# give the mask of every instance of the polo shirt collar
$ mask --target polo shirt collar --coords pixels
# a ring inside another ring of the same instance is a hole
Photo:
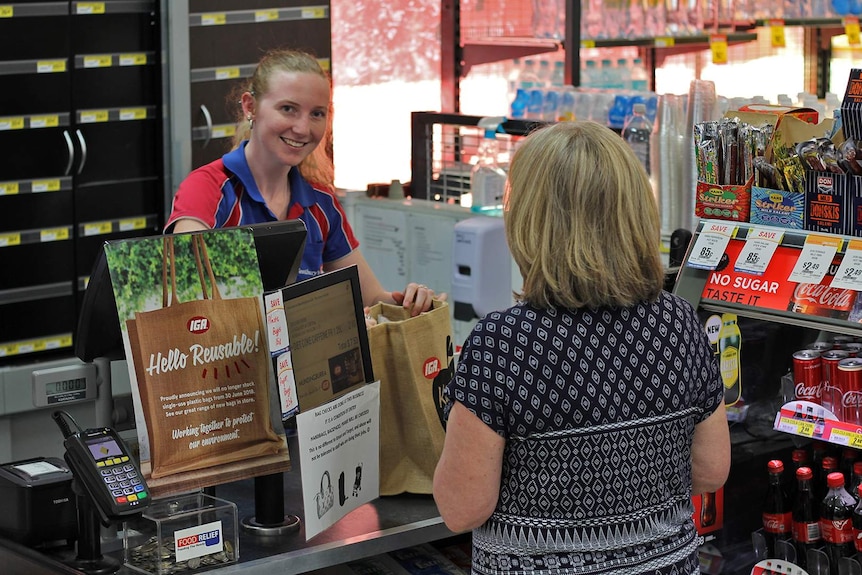
[[[248,140],[244,140],[238,147],[223,156],[223,162],[226,168],[240,179],[244,187],[257,202],[265,203],[253,178],[244,153]],[[306,208],[314,205],[313,191],[310,185],[301,175],[297,166],[292,166],[288,174],[291,190],[291,204],[298,203]]]

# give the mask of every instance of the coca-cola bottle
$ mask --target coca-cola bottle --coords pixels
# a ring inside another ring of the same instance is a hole
[[[860,484],[862,484],[862,461],[856,461],[853,465],[852,477],[851,482],[851,486],[848,490],[858,501],[860,500],[859,491]]]
[[[839,575],[838,566],[841,558],[853,556],[855,550],[854,543],[855,537],[852,520],[853,513],[856,506],[856,501],[847,491],[844,487],[844,475],[839,472],[832,472],[827,477],[827,483],[829,490],[821,505],[820,518],[820,529],[825,551],[829,559],[831,575]]]
[[[784,465],[781,460],[770,460],[767,465],[768,477],[768,485],[762,515],[763,532],[766,544],[767,557],[776,559],[776,540],[789,540],[791,536],[792,518],[792,511],[791,502],[787,496],[783,479]]]
[[[822,501],[826,496],[829,490],[827,479],[829,474],[838,471],[838,459],[832,456],[825,456],[821,463],[820,480],[820,484],[815,491],[816,496],[818,501]]]
[[[787,491],[791,501],[795,501],[795,496],[798,483],[797,472],[799,468],[806,467],[812,474],[812,482],[813,480],[813,471],[809,462],[809,456],[808,451],[802,448],[798,448],[793,450],[791,454],[792,467],[786,475]]]
[[[854,548],[857,553],[862,553],[862,485],[858,485],[855,495],[857,498],[857,503],[852,516],[852,521],[854,533]]]
[[[705,528],[713,526],[717,518],[717,510],[715,498],[715,492],[705,492],[701,494],[701,507],[700,524],[701,528]]]
[[[818,507],[814,494],[812,481],[813,473],[809,467],[800,467],[796,472],[797,487],[792,512],[792,537],[797,553],[797,565],[803,568],[807,568],[807,550],[818,547],[821,539],[819,522]]]

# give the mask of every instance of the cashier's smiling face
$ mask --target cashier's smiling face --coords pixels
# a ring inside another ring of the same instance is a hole
[[[269,162],[277,161],[285,165],[296,166],[311,153],[324,137],[327,127],[327,116],[330,104],[330,87],[326,79],[312,73],[277,72],[270,79],[267,93],[258,96],[253,117],[254,122],[251,137],[256,153],[270,154]]]

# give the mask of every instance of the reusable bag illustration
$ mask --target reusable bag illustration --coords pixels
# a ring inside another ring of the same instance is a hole
[[[190,240],[203,299],[179,302],[177,294],[175,244],[179,245],[180,237],[164,236],[162,249],[162,308],[138,313],[126,322],[141,401],[146,418],[153,478],[277,453],[282,443],[271,426],[269,394],[269,355],[263,339],[263,324],[259,300],[254,297],[223,299],[217,286],[204,239],[201,234],[190,234]]]

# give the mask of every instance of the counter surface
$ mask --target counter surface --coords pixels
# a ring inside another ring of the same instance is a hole
[[[445,526],[431,496],[405,494],[380,498],[356,509],[327,530],[306,542],[296,435],[288,432],[288,442],[293,470],[284,474],[284,500],[285,514],[298,516],[302,521],[299,531],[277,536],[262,536],[240,529],[239,562],[211,570],[207,573],[255,575],[294,575],[419,544],[447,538],[456,535]],[[26,575],[46,573],[80,573],[45,555],[0,538],[0,564],[12,567],[11,575],[19,572]],[[255,518],[255,481],[250,479],[218,486],[215,490],[215,496],[236,503],[239,520]],[[122,560],[121,541],[109,541],[102,544],[102,554]],[[118,572],[124,575],[138,572],[123,566]],[[16,571],[16,565],[26,566],[26,570]]]

